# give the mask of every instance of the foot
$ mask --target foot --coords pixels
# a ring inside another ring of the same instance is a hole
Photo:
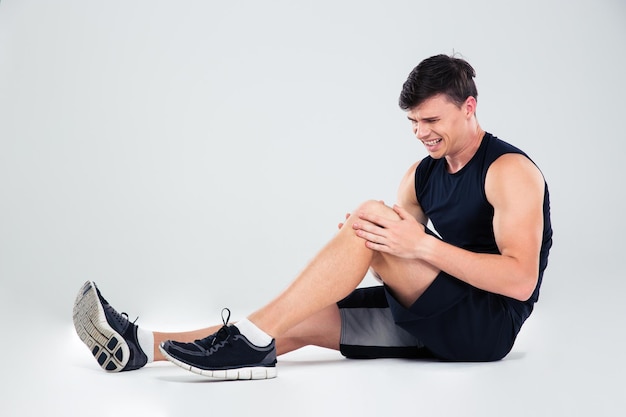
[[[262,379],[275,378],[277,374],[276,369],[276,351],[274,339],[266,348],[253,345],[245,336],[241,334],[236,326],[227,324],[230,312],[227,308],[222,311],[223,326],[219,331],[203,339],[197,340],[192,343],[185,343],[173,341],[163,342],[160,346],[160,350],[169,361],[189,371],[205,376],[220,379]],[[224,311],[229,314],[224,320]]]
[[[105,371],[114,372],[134,370],[143,367],[147,362],[147,355],[140,349],[137,337],[137,326],[129,321],[125,313],[118,313],[101,295],[94,282],[88,281],[83,285],[76,298],[73,310],[73,321],[77,334],[89,349],[98,363]]]

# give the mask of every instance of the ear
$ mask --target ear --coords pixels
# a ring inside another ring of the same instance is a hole
[[[472,96],[469,96],[466,100],[464,104],[464,109],[466,113],[466,116],[471,117],[469,116],[474,116],[476,112],[477,104],[476,98]]]

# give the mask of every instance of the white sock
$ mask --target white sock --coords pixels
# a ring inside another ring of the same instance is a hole
[[[270,344],[273,338],[271,336],[264,332],[253,323],[246,318],[245,319],[238,321],[235,325],[244,336],[252,343],[257,346],[262,347],[266,346]]]
[[[154,336],[153,332],[137,327],[137,338],[139,345],[141,349],[146,355],[148,359],[148,363],[153,362],[154,358]]]

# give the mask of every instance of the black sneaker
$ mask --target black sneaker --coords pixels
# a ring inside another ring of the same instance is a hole
[[[103,369],[110,372],[129,371],[143,367],[147,362],[147,357],[140,347],[137,338],[137,326],[129,321],[125,313],[120,314],[102,297],[94,282],[87,281],[80,290],[76,298],[73,310],[73,321],[77,334],[89,349],[96,360]]]
[[[227,308],[222,311],[223,325],[217,332],[203,339],[190,343],[185,343],[173,341],[165,341],[160,346],[160,350],[169,361],[189,371],[205,376],[220,379],[262,379],[275,378],[277,374],[276,369],[276,351],[274,339],[267,347],[259,347],[252,344],[245,336],[241,334],[235,325],[227,325],[230,312]],[[224,311],[229,315],[224,319]]]

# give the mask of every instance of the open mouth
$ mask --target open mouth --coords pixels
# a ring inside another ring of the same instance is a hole
[[[436,145],[440,143],[443,140],[440,138],[438,139],[436,139],[428,141],[423,141],[424,145],[431,147]]]

